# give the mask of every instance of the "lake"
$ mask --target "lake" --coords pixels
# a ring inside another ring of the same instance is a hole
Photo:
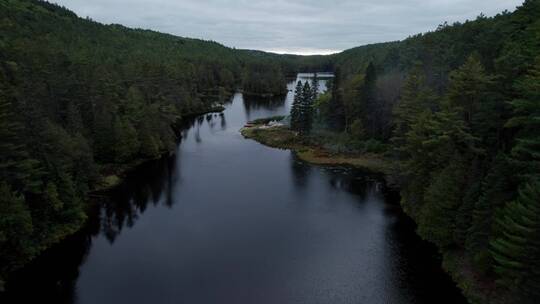
[[[222,114],[204,115],[190,122],[183,133],[175,156],[146,164],[136,171],[108,198],[102,198],[92,211],[88,225],[80,232],[49,250],[10,280],[1,303],[39,302],[44,303],[285,303],[466,303],[459,291],[441,268],[436,249],[416,236],[414,223],[401,212],[398,193],[386,187],[381,177],[351,168],[312,166],[301,161],[290,151],[269,148],[241,136],[239,130],[248,120],[289,113],[293,91],[284,100],[244,100],[241,94],[235,95]],[[295,83],[291,82],[288,89],[294,89]],[[301,74],[301,81],[310,75]]]

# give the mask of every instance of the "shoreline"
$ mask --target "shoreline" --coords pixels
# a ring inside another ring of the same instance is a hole
[[[108,173],[101,174],[101,182],[93,188],[89,193],[90,196],[101,193],[105,193],[115,188],[121,184],[129,173],[135,170],[142,165],[166,157],[174,155],[174,151],[163,151],[159,157],[151,158],[140,158],[125,164],[107,164],[100,170],[103,172],[110,172]],[[181,137],[180,132],[183,127],[183,125],[187,120],[194,119],[200,116],[213,113],[222,113],[226,108],[220,104],[219,105],[215,105],[205,110],[190,113],[179,117],[172,127],[177,136],[177,140]]]
[[[70,236],[80,231],[87,224],[88,211],[91,206],[96,203],[96,199],[107,196],[113,190],[124,182],[127,176],[141,166],[149,162],[155,161],[161,158],[174,155],[174,151],[163,151],[158,158],[140,158],[124,164],[103,164],[99,170],[100,180],[90,188],[86,196],[86,200],[83,207],[86,218],[76,227],[72,227],[65,235],[55,238],[55,240],[42,245],[38,252],[20,265],[6,273],[0,275],[0,293],[5,291],[5,286],[9,279],[10,275],[22,269],[50,248],[61,242]],[[189,113],[179,117],[172,127],[179,137],[179,131],[182,127],[183,123],[190,119],[194,119],[202,115],[213,113],[221,113],[225,110],[225,106],[221,104],[211,106],[207,109]]]
[[[391,175],[392,167],[392,162],[380,155],[372,153],[358,154],[340,154],[332,153],[322,147],[309,144],[304,142],[299,139],[296,133],[283,126],[262,129],[261,127],[265,124],[265,120],[263,119],[253,123],[248,127],[243,127],[240,132],[244,138],[254,140],[264,145],[274,148],[289,150],[295,152],[300,159],[311,164],[320,165],[350,166],[376,173],[384,174],[388,179]]]
[[[393,172],[395,167],[391,160],[385,159],[380,155],[374,154],[352,155],[334,154],[330,153],[323,148],[303,143],[296,133],[284,126],[262,128],[273,118],[267,118],[248,123],[248,126],[241,128],[240,132],[244,138],[253,140],[268,147],[294,151],[301,160],[314,165],[346,165],[376,173],[382,174],[389,184],[396,185]],[[461,252],[455,251],[443,252],[439,250],[441,257],[441,268],[447,273],[469,303],[491,303],[495,304],[504,303],[508,295],[498,293],[491,282],[485,280],[477,273],[473,272],[470,268],[471,261]],[[416,219],[404,210],[402,211],[416,223]]]

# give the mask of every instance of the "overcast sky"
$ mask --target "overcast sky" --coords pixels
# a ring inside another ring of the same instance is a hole
[[[89,17],[103,23],[118,23],[130,27],[144,28],[186,37],[198,38],[216,41],[231,47],[303,54],[330,53],[370,43],[400,40],[414,34],[432,30],[445,21],[451,22],[473,19],[481,13],[492,16],[504,10],[512,11],[524,0],[324,0],[320,1],[312,0],[51,0],[74,11],[81,17]]]

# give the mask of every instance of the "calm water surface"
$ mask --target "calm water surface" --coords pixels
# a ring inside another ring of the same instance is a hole
[[[414,226],[400,211],[395,194],[385,188],[379,178],[353,169],[311,166],[299,160],[289,151],[268,148],[241,136],[238,131],[249,120],[288,112],[292,96],[291,92],[286,100],[270,101],[244,100],[241,94],[236,94],[224,113],[202,116],[186,129],[175,156],[143,166],[109,199],[96,207],[87,228],[49,251],[9,281],[2,303],[117,303],[413,303],[465,303],[459,292],[442,271],[435,250],[415,235]]]

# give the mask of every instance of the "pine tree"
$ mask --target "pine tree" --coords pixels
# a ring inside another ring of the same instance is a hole
[[[313,95],[312,98],[314,102],[318,97],[319,93],[319,86],[320,88],[319,82],[318,75],[315,71],[311,84],[312,94]]]
[[[376,97],[376,86],[377,76],[375,67],[371,61],[366,70],[363,84],[360,90],[360,105],[361,119],[363,120],[368,136],[372,138],[378,137],[381,127],[379,124],[381,116],[381,109]]]
[[[513,100],[511,103],[514,109],[514,117],[507,123],[507,127],[518,127],[519,131],[516,144],[512,150],[512,155],[516,162],[520,167],[522,175],[526,179],[531,177],[540,175],[540,55],[533,69],[531,69],[528,76],[523,80],[518,83],[517,88],[523,97]]]
[[[102,110],[96,112],[93,128],[94,148],[96,160],[104,162],[113,162],[115,153],[114,151],[115,143],[115,139],[113,129],[113,116],[110,110]]]
[[[21,258],[26,258],[32,254],[33,250],[32,238],[33,228],[31,214],[22,196],[17,194],[4,182],[0,182],[0,275],[10,270],[15,266],[14,264],[21,262]]]
[[[399,102],[395,105],[393,110],[394,122],[394,126],[392,142],[399,148],[403,143],[405,135],[410,129],[412,125],[418,117],[421,112],[426,111],[430,111],[434,104],[436,104],[436,95],[427,86],[421,69],[418,65],[410,73],[404,85],[402,94]]]
[[[139,132],[140,152],[142,156],[149,159],[153,159],[159,157],[160,153],[158,140],[153,136],[149,126],[147,122],[143,121],[139,128]]]
[[[507,204],[497,218],[497,226],[499,230],[499,236],[491,242],[491,251],[495,261],[495,271],[499,276],[501,285],[524,295],[523,300],[527,299],[529,303],[538,303],[540,299],[540,187],[540,181],[537,179],[522,186],[519,191],[519,198]]]
[[[441,111],[434,113],[428,110],[421,113],[406,134],[404,143],[399,150],[405,157],[403,164],[405,178],[403,195],[404,207],[409,209],[412,213],[417,214],[424,208],[429,208],[433,206],[425,206],[426,188],[432,178],[437,178],[450,162],[457,160],[467,162],[459,165],[466,168],[468,160],[483,152],[476,147],[477,139],[471,135],[465,123],[457,111],[453,110],[447,103],[443,103]]]
[[[290,126],[292,130],[296,131],[300,131],[301,125],[301,106],[303,95],[303,87],[301,81],[298,81],[295,89],[295,93],[293,102],[290,113]]]
[[[489,164],[489,170],[481,182],[480,196],[474,205],[472,213],[472,220],[466,240],[466,248],[473,258],[481,259],[486,256],[488,250],[489,240],[493,232],[493,226],[495,211],[513,198],[516,186],[512,179],[514,167],[510,164],[507,156],[500,152]]]
[[[454,244],[454,235],[456,228],[456,219],[460,205],[461,207],[466,175],[462,158],[458,155],[451,159],[447,167],[433,177],[433,181],[426,190],[424,201],[426,206],[422,209],[418,224],[418,233],[426,239],[433,242],[442,248],[444,248]]]
[[[459,110],[462,114],[465,121],[469,127],[472,127],[476,116],[482,103],[486,102],[487,94],[489,87],[492,83],[492,79],[486,75],[485,71],[477,55],[472,54],[462,66],[450,74],[450,82],[447,96],[451,106]]]
[[[300,135],[307,135],[311,132],[313,121],[313,105],[314,97],[312,89],[307,81],[303,86],[300,107]]]
[[[345,116],[345,107],[343,93],[343,89],[339,86],[341,86],[341,71],[339,67],[334,71],[334,77],[332,87],[332,95],[329,104],[327,123],[330,129],[334,131],[340,132],[344,130],[346,117]]]
[[[137,153],[139,149],[139,142],[137,136],[137,132],[129,121],[122,119],[116,119],[114,126],[115,145],[114,149],[115,157],[116,161],[120,163],[127,162],[131,160]]]
[[[37,160],[31,158],[23,142],[23,127],[16,119],[10,104],[0,92],[0,180],[9,183],[17,191],[25,191],[38,193],[41,187],[40,172],[38,168],[39,164]]]

